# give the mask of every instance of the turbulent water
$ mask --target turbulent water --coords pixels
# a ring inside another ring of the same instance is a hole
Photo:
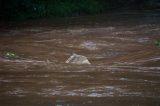
[[[17,58],[9,58],[4,55],[0,55],[0,105],[3,106],[160,106],[160,48],[154,44],[155,39],[160,39],[160,16],[159,11],[145,11],[139,12],[131,11],[129,12],[121,12],[108,14],[104,15],[66,18],[51,20],[40,20],[30,21],[18,24],[14,23],[10,23],[10,25],[2,24],[0,32],[0,52],[11,51],[17,54]],[[74,53],[86,56],[91,63],[90,65],[86,65],[66,64],[65,61]]]

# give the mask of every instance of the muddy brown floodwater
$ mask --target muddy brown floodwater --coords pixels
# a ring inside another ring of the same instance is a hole
[[[160,10],[154,11],[130,11],[128,12],[124,11],[111,13],[104,15],[66,18],[51,20],[45,20],[47,19],[29,21],[21,23],[10,23],[10,25],[2,24],[0,31],[0,52],[11,51],[17,54],[19,57],[12,58],[8,58],[3,55],[0,56],[0,106],[160,106],[160,47],[154,45],[154,40],[160,39]],[[65,61],[74,53],[86,56],[92,64],[90,65],[83,65],[65,64]]]

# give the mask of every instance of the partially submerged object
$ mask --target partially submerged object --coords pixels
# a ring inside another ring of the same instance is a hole
[[[67,59],[65,63],[76,64],[91,64],[87,58],[87,57],[80,55],[74,53],[74,54]]]

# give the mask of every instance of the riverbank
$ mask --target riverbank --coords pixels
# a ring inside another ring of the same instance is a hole
[[[136,0],[119,0],[115,1],[109,0],[100,0],[102,1],[96,0],[26,0],[9,0],[5,1],[0,1],[0,20],[14,21],[18,21],[32,19],[48,18],[63,17],[70,17],[87,15],[102,14],[107,13],[114,10],[118,10],[122,8],[137,9],[156,9],[160,8],[160,4],[158,0],[140,0],[142,1]]]

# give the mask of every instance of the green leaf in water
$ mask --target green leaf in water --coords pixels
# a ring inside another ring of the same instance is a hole
[[[0,52],[0,55],[8,58],[14,58],[18,56],[13,52]]]
[[[154,43],[156,46],[160,46],[160,40],[155,40]]]

